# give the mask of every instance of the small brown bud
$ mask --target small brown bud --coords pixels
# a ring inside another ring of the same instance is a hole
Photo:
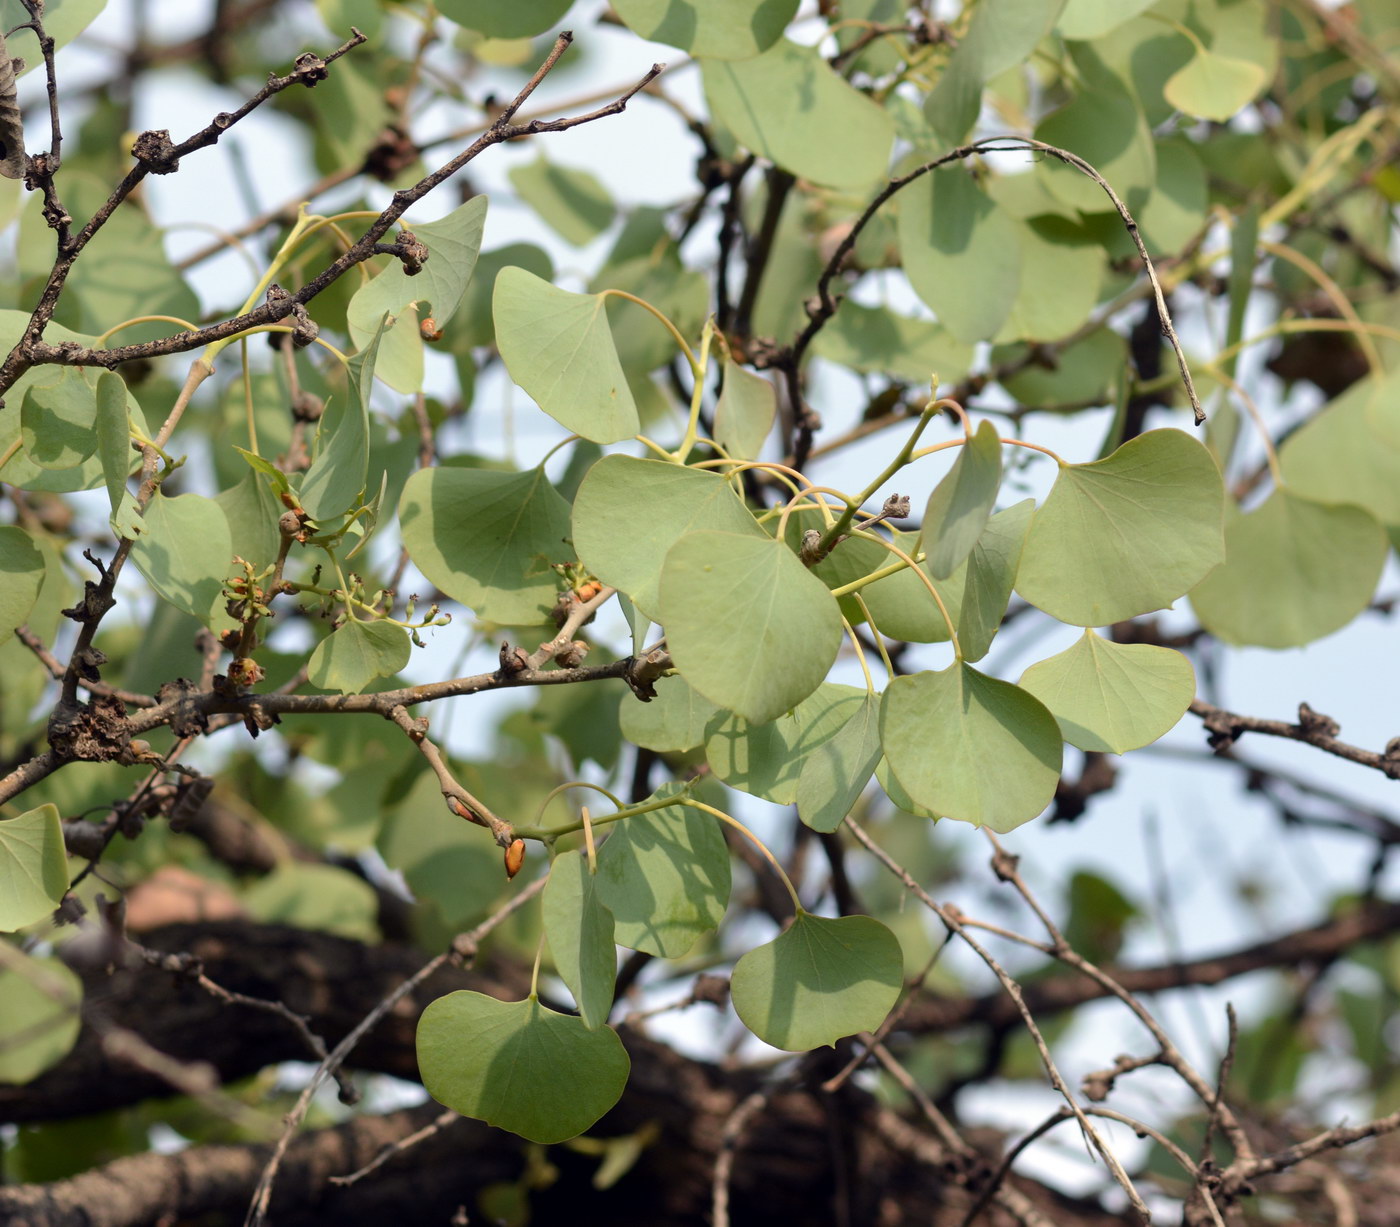
[[[516,838],[506,849],[504,855],[505,867],[508,879],[513,879],[522,867],[525,856],[525,843],[523,839]]]

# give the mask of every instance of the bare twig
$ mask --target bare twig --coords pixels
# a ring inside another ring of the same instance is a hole
[[[1341,741],[1336,737],[1341,728],[1336,721],[1315,711],[1306,703],[1299,704],[1299,719],[1297,723],[1241,715],[1224,710],[1200,699],[1194,699],[1188,710],[1201,718],[1210,736],[1210,744],[1219,751],[1228,748],[1246,731],[1303,742],[1325,752],[1380,771],[1391,779],[1400,779],[1400,737],[1393,738],[1381,752],[1367,750]]]

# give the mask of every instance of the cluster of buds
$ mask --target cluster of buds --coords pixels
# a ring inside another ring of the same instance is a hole
[[[229,616],[240,622],[246,622],[251,619],[271,616],[268,601],[275,592],[268,592],[260,585],[274,572],[271,565],[255,575],[252,565],[242,557],[234,556],[233,563],[241,569],[241,574],[237,574],[227,580],[224,586],[228,597],[226,605]]]

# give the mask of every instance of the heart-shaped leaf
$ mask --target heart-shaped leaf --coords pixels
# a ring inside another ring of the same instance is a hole
[[[222,508],[213,500],[191,493],[170,498],[158,491],[142,514],[142,529],[131,550],[132,561],[162,598],[211,627],[227,625],[229,620],[222,610],[222,583],[232,570],[233,551],[229,526]]]
[[[1082,638],[1068,650],[1028,668],[1018,684],[1041,701],[1055,717],[1066,741],[1083,750],[1123,753],[1151,743],[1173,728],[1187,709],[1195,693],[1195,674],[1189,661],[1179,652],[1155,645],[1114,643],[1086,629]]]
[[[843,1036],[877,1029],[898,999],[903,979],[903,957],[899,942],[886,926],[866,915],[824,919],[799,910],[790,928],[773,941],[748,952],[736,963],[731,979],[731,999],[740,1019],[764,1042],[789,1052],[834,1045]]]
[[[661,573],[660,606],[669,648],[678,668],[694,688],[720,706],[757,724],[770,721],[793,707],[818,687],[836,657],[842,636],[841,616],[834,596],[781,541],[704,530],[685,535],[669,551]]]
[[[1200,46],[1190,61],[1171,76],[1164,86],[1164,95],[1172,105],[1189,114],[1206,119],[1225,122],[1247,105],[1267,84],[1268,74],[1260,64],[1222,55]]]
[[[591,466],[580,486],[573,506],[573,540],[580,560],[601,580],[627,594],[644,613],[658,617],[660,575],[668,550],[686,533],[703,529],[745,534],[761,541],[769,540],[730,485],[718,475],[663,461],[609,454]]]
[[[1035,514],[1023,551],[1016,588],[1029,602],[1072,626],[1099,626],[1168,607],[1223,560],[1223,486],[1213,458],[1205,447],[1178,429],[1153,430],[1130,440],[1102,461],[1062,466],[1050,495]]]
[[[562,290],[519,267],[506,267],[496,277],[493,306],[497,345],[510,376],[545,412],[570,431],[599,443],[612,443],[636,434],[640,426],[636,405],[619,360],[602,294],[578,294]]]
[[[713,117],[751,151],[804,178],[827,187],[864,188],[885,177],[894,135],[893,123],[888,113],[845,81],[816,50],[781,38],[763,54],[739,61],[702,60],[702,74]]]
[[[772,427],[776,409],[774,389],[770,381],[735,364],[725,366],[725,381],[715,409],[714,430],[716,440],[735,459],[750,459],[757,456]]]
[[[798,8],[799,0],[694,0],[679,4],[671,0],[617,0],[614,7],[619,17],[635,32],[645,38],[679,47],[697,59],[746,59],[761,53],[779,39]]]
[[[777,804],[791,804],[797,797],[799,776],[808,757],[833,738],[864,704],[868,694],[864,689],[835,683],[823,683],[792,710],[770,722],[756,725],[730,713],[721,713],[707,728],[706,756],[712,771],[730,786]]]
[[[966,665],[957,663],[944,670],[897,677],[884,692],[881,716],[881,739],[889,766],[914,803],[940,815],[1007,832],[1039,815],[1052,800],[1062,764],[1062,738],[1054,718],[1039,700],[1021,688],[984,675]]]
[[[69,886],[67,858],[58,810],[54,804],[45,804],[13,818],[0,819],[0,932],[11,932],[46,918],[60,903]]]
[[[613,914],[603,905],[596,887],[597,875],[591,872],[585,858],[578,851],[565,851],[555,858],[544,890],[542,904],[544,930],[557,971],[573,995],[583,1022],[590,1028],[605,1026],[612,1003],[616,971]]]
[[[0,1083],[24,1085],[58,1063],[73,1048],[81,1029],[82,984],[78,976],[57,958],[34,958],[12,949],[6,958],[10,965],[0,970],[0,999],[5,1002],[3,1030],[0,1034]]]
[[[405,486],[399,509],[404,546],[423,574],[447,595],[474,610],[483,620],[510,625],[534,624],[543,620],[556,598],[558,585],[549,563],[570,561],[568,507],[539,468],[519,473],[440,466],[412,474]]]
[[[960,450],[951,470],[935,488],[930,496],[923,520],[920,547],[927,555],[927,568],[935,579],[945,579],[969,556],[985,528],[994,507],[1001,480],[1001,445],[997,430],[991,422],[984,420],[974,435]]]
[[[366,489],[370,440],[369,403],[378,351],[385,330],[382,318],[377,324],[369,343],[350,359],[347,368],[348,395],[331,401],[322,417],[317,433],[316,454],[299,490],[299,502],[314,520],[324,523],[335,519],[353,508]]]
[[[456,991],[434,1001],[422,1012],[417,1031],[418,1063],[424,1087],[439,1102],[465,1116],[481,1120],[541,1144],[555,1144],[582,1134],[618,1101],[625,1086],[631,1064],[617,1034],[609,1028],[588,1029],[582,1019],[548,1010],[533,996],[517,1002],[505,1002],[471,991]]]
[[[799,817],[812,829],[824,832],[834,831],[850,811],[868,783],[882,754],[879,730],[880,696],[867,693],[857,710],[831,738],[815,748],[803,763],[798,783],[796,801]]]
[[[394,675],[407,664],[411,654],[409,635],[402,627],[381,620],[367,621],[349,619],[318,644],[308,664],[308,681],[319,688],[348,694],[359,693],[375,678]]]
[[[25,623],[44,583],[46,569],[44,557],[26,530],[14,525],[0,526],[0,641],[6,640],[15,628]]]
[[[1191,603],[1205,628],[1226,642],[1277,648],[1297,647],[1321,638],[1345,626],[1366,607],[1374,593],[1389,549],[1385,531],[1370,512],[1356,506],[1320,503],[1285,488],[1276,489],[1260,507],[1245,515],[1232,508],[1226,519],[1226,561],[1191,591]]]
[[[656,697],[646,704],[628,692],[621,697],[620,722],[622,736],[635,745],[660,752],[684,751],[704,743],[707,726],[720,709],[695,691],[680,675],[674,674],[660,679],[655,683]]]
[[[730,892],[731,876],[728,849],[716,818],[687,806],[669,805],[612,823],[612,832],[599,851],[595,891],[615,919],[614,939],[617,944],[670,959],[684,955],[701,935],[715,928],[723,916]],[[663,799],[681,792],[680,785],[668,784],[654,794],[652,799]]]

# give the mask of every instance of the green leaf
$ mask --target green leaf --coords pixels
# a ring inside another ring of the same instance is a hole
[[[656,697],[648,703],[639,702],[631,693],[624,693],[620,700],[620,723],[623,736],[632,744],[663,753],[688,750],[702,744],[705,738],[707,724],[721,709],[694,691],[679,673],[659,679],[655,684]]]
[[[977,5],[969,27],[924,105],[925,117],[942,139],[950,143],[959,143],[977,120],[983,85],[1002,72],[1028,60],[1037,45],[1049,33],[1059,15],[1063,0],[1003,0],[999,3]]]
[[[1124,338],[1109,327],[1096,330],[1076,343],[1058,351],[1056,368],[1050,371],[1033,362],[1000,381],[1005,390],[1023,407],[1044,407],[1089,403],[1106,404],[1112,402],[1115,384],[1124,369],[1127,353]],[[993,365],[999,366],[1025,356],[1029,347],[1022,345],[994,348],[992,358]]]
[[[1072,334],[1087,320],[1097,303],[1105,269],[1104,250],[1080,226],[1055,216],[1034,219],[1018,226],[1021,263],[1018,291],[996,340],[1054,341]]]
[[[1081,626],[1101,626],[1169,606],[1223,560],[1223,486],[1213,459],[1201,444],[1179,430],[1153,430],[1129,441],[1103,460],[1086,464],[1062,465],[1049,497],[1036,513],[1025,546],[1016,587],[1026,600],[1062,621]]]
[[[46,918],[61,901],[69,886],[69,875],[61,825],[57,809],[53,804],[45,804],[12,818],[0,820],[0,932],[11,932]]]
[[[1068,650],[1027,668],[1018,685],[1042,701],[1056,719],[1066,741],[1082,750],[1121,754],[1152,743],[1175,726],[1195,695],[1195,673],[1189,661],[1179,652],[1155,645],[1114,643],[1086,629],[1082,638]]]
[[[540,1144],[556,1144],[583,1133],[618,1101],[626,1083],[631,1064],[617,1034],[607,1027],[590,1030],[581,1019],[549,1010],[534,997],[508,1003],[471,991],[457,991],[437,999],[424,1010],[417,1028],[417,1054],[423,1084],[434,1099],[464,1116],[479,1119]]]
[[[774,386],[766,379],[732,363],[725,366],[724,384],[715,407],[714,425],[715,439],[736,459],[751,459],[757,456],[772,427],[776,409]]]
[[[703,529],[746,534],[760,541],[769,540],[731,486],[718,475],[659,460],[608,455],[592,466],[580,485],[573,507],[573,539],[579,558],[597,578],[627,594],[643,612],[656,620],[659,607],[658,587],[663,564],[670,548],[683,534]]]
[[[1017,686],[986,676],[964,664],[956,663],[939,672],[927,672],[895,678],[884,693],[881,716],[881,739],[890,768],[913,802],[941,815],[1005,833],[1039,815],[1052,800],[1062,765],[1062,738],[1054,718],[1039,700]]]
[[[1400,532],[1400,438],[1400,371],[1381,379],[1369,378],[1358,382],[1285,439],[1278,455],[1289,491],[1321,503],[1350,503],[1365,508],[1393,532]]]
[[[790,928],[773,941],[748,952],[736,963],[731,979],[731,998],[738,1016],[761,1041],[789,1052],[834,1045],[843,1036],[878,1029],[899,997],[903,981],[903,957],[898,940],[886,926],[867,915],[824,919],[799,910]]]
[[[1357,506],[1321,503],[1282,487],[1251,513],[1228,512],[1225,533],[1226,561],[1191,590],[1191,603],[1206,630],[1227,642],[1277,648],[1297,647],[1321,638],[1345,626],[1367,606],[1375,591],[1389,547],[1384,529],[1369,512]]]
[[[590,872],[587,861],[579,851],[566,851],[555,857],[543,894],[542,906],[544,930],[558,973],[572,993],[584,1023],[591,1029],[605,1026],[612,1003],[616,971],[613,916],[599,899],[596,874]]]
[[[687,953],[701,935],[715,928],[724,916],[732,883],[728,850],[717,818],[682,805],[670,805],[612,823],[612,833],[599,849],[595,891],[615,919],[614,941],[625,947],[672,959]],[[651,799],[680,795],[684,791],[679,784],[666,784]]]
[[[142,515],[143,532],[136,538],[131,551],[131,560],[158,594],[173,606],[197,618],[212,629],[228,623],[223,610],[222,584],[232,570],[233,550],[229,526],[222,508],[213,500],[191,493],[170,498],[159,489]]]
[[[952,618],[964,659],[970,663],[981,659],[987,652],[1005,613],[1019,566],[1024,540],[1031,522],[1033,503],[1029,498],[992,516],[971,554],[947,579],[932,581]],[[861,589],[861,594],[879,631],[888,637],[913,642],[946,642],[949,638],[947,624],[924,584],[907,568]],[[814,568],[814,573],[832,586],[840,586],[870,573],[895,559],[874,543],[854,538],[840,544],[827,559]],[[917,549],[915,535],[893,531],[894,542],[908,554]],[[861,616],[853,604],[846,615],[854,620]]]
[[[764,723],[791,709],[819,686],[836,657],[842,637],[841,614],[829,591],[781,541],[704,530],[685,535],[668,552],[660,579],[660,607],[671,655],[689,683],[705,697],[755,723]]]
[[[15,628],[25,623],[44,583],[46,568],[43,555],[27,531],[15,525],[0,526],[0,641],[7,639]]]
[[[95,438],[112,512],[117,512],[127,491],[126,482],[132,466],[132,453],[126,384],[115,372],[105,371],[98,378],[96,394]]]
[[[923,519],[920,546],[927,554],[927,570],[936,579],[946,579],[971,553],[987,524],[995,503],[1001,480],[1001,447],[998,431],[990,421],[984,420],[970,440],[961,448],[952,468],[931,493]]]
[[[740,60],[758,55],[778,40],[797,11],[799,0],[617,0],[613,7],[627,25],[644,38],[678,47],[697,59]]]
[[[373,887],[355,873],[330,865],[288,861],[280,864],[270,873],[259,879],[244,892],[242,901],[252,919],[267,924],[281,924],[331,933],[357,941],[375,942],[379,936],[376,921],[378,902]]]
[[[1064,39],[1085,40],[1097,38],[1109,32],[1153,5],[1156,0],[1067,0],[1056,26],[1057,31]]]
[[[599,179],[588,171],[560,166],[541,156],[533,162],[513,167],[509,172],[510,182],[523,201],[541,220],[573,246],[583,246],[605,231],[613,222],[616,212],[612,197]]]
[[[1032,522],[1033,502],[1027,499],[993,515],[967,562],[947,580],[941,591],[953,616],[964,661],[973,663],[985,656],[1001,624],[1017,576],[1026,536]]]
[[[411,654],[409,635],[402,627],[381,620],[367,621],[349,619],[318,644],[309,661],[308,681],[318,688],[348,694],[360,693],[375,678],[394,675],[407,664]]]
[[[721,713],[710,722],[705,743],[707,761],[715,775],[736,789],[778,804],[790,804],[797,799],[799,776],[808,757],[834,738],[863,707],[868,696],[864,689],[835,683],[823,683],[791,711],[768,723],[754,724],[729,713]]]
[[[244,474],[236,484],[220,490],[214,499],[223,511],[229,527],[232,553],[248,561],[258,570],[276,560],[280,544],[279,518],[284,509],[273,494],[268,484],[255,471]]]
[[[500,851],[485,830],[450,815],[435,776],[429,771],[421,771],[406,794],[392,801],[376,843],[388,866],[401,872],[419,904],[429,904],[452,933],[469,928],[488,914],[500,896],[505,882]]]
[[[12,948],[7,952],[6,965],[0,969],[0,1000],[4,1000],[4,1029],[0,1033],[0,1083],[24,1085],[58,1063],[74,1047],[81,1029],[82,984],[77,975],[56,958],[34,958]]]
[[[105,8],[107,0],[50,0],[44,11],[45,33],[55,41],[55,49],[61,49],[87,27]],[[0,7],[0,18],[6,31],[29,19],[30,15],[19,0],[4,0]],[[24,74],[38,68],[42,77],[43,57],[26,55]]]
[[[417,471],[406,483],[399,508],[403,542],[415,564],[444,593],[474,610],[482,620],[509,625],[541,623],[556,599],[558,586],[549,563],[570,561],[568,507],[539,468],[517,473],[449,467]]]
[[[436,7],[441,14],[448,19],[491,38],[502,39],[531,38],[548,30],[566,14],[572,0],[514,0],[506,5],[497,0],[439,0]]]
[[[865,188],[886,176],[894,134],[893,123],[887,112],[847,83],[826,62],[817,49],[781,39],[761,55],[740,61],[702,60],[704,86],[714,119],[756,154],[801,177],[828,187]]]
[[[501,270],[507,267],[521,267],[545,281],[550,281],[554,275],[553,263],[547,253],[533,244],[514,243],[482,253],[477,262],[476,274],[469,285],[459,312],[458,325],[452,338],[455,347],[478,347],[494,344],[495,333],[492,310],[495,282]]]
[[[327,406],[318,428],[315,457],[302,482],[298,494],[301,505],[315,521],[325,523],[351,510],[366,489],[369,449],[369,404],[377,355],[384,332],[384,322],[382,318],[369,343],[350,359],[348,366],[348,395],[334,400]]]
[[[1169,78],[1164,88],[1164,96],[1176,108],[1196,117],[1224,122],[1246,106],[1267,85],[1268,75],[1260,64],[1215,53],[1202,47],[1197,49],[1192,59]]]
[[[493,303],[497,345],[511,377],[543,410],[570,431],[599,443],[613,443],[636,434],[640,426],[636,405],[619,360],[601,294],[577,294],[562,290],[519,267],[506,267],[497,275]]]
[[[985,194],[963,167],[927,173],[900,193],[898,215],[899,246],[904,269],[916,293],[937,314],[943,327],[958,340],[969,343],[990,339],[998,333],[1015,303],[1021,278],[1021,226]]]
[[[1097,88],[1076,93],[1068,103],[1042,120],[1035,130],[1035,139],[1071,151],[1093,166],[1131,210],[1146,202],[1156,179],[1156,166],[1153,134],[1135,99],[1121,89]],[[1069,165],[1050,158],[1040,167],[1050,191],[1065,203],[1086,213],[1102,212],[1113,207],[1107,195],[1095,181]]]
[[[24,394],[20,412],[21,433],[26,454],[34,463],[46,469],[61,470],[74,468],[95,453],[97,442],[94,421],[97,409],[94,389],[77,367],[58,367],[51,383],[30,385]]]
[[[823,832],[835,831],[855,804],[871,777],[882,753],[879,731],[880,697],[867,692],[857,709],[831,738],[815,748],[802,764],[796,797],[799,818],[812,829]]]
[[[953,337],[941,324],[901,315],[884,308],[868,307],[847,300],[814,341],[814,352],[827,360],[864,372],[886,374],[926,385],[936,374],[940,383],[956,383],[972,369],[972,346]]]

